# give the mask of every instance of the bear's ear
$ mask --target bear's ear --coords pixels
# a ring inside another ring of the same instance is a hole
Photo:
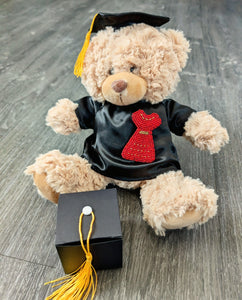
[[[177,56],[179,63],[181,68],[184,68],[186,64],[188,56],[188,54],[191,50],[190,48],[189,41],[184,37],[183,32],[177,30],[169,29],[165,31],[165,34],[169,37],[172,42],[174,51]]]

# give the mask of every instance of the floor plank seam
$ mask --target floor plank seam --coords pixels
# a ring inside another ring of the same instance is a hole
[[[36,262],[31,261],[16,257],[12,256],[5,255],[1,253],[0,252],[0,256],[3,257],[4,257],[20,261],[29,263],[35,265],[37,265],[50,268],[52,269],[56,269],[56,267],[44,264],[43,264]]]

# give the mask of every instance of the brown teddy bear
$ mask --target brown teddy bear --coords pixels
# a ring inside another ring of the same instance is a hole
[[[171,137],[171,132],[184,137],[201,150],[209,150],[211,154],[218,152],[229,140],[226,129],[206,111],[197,112],[166,97],[175,89],[179,78],[179,72],[185,67],[190,49],[189,44],[182,32],[170,29],[156,29],[167,22],[168,18],[139,13],[107,14],[100,13],[94,18],[83,49],[76,63],[75,74],[82,77],[82,82],[90,96],[85,97],[75,103],[67,99],[59,100],[55,106],[49,110],[47,117],[47,125],[52,127],[55,132],[66,135],[79,132],[83,129],[93,128],[93,133],[86,139],[83,154],[65,155],[56,150],[39,156],[34,164],[27,168],[26,173],[33,175],[34,182],[42,196],[57,203],[59,194],[103,189],[111,183],[123,188],[132,189],[140,188],[144,220],[150,224],[157,234],[164,235],[166,229],[176,229],[204,223],[216,214],[218,197],[212,189],[208,188],[199,180],[183,175]],[[89,35],[97,33],[88,44]]]

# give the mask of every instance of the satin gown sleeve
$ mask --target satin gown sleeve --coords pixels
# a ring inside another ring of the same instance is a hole
[[[187,106],[183,105],[182,105],[171,99],[166,99],[162,102],[165,106],[168,123],[170,131],[175,134],[179,136],[182,136],[184,132],[184,127],[186,122],[191,114],[191,113],[196,112],[195,110]]]
[[[85,129],[94,129],[96,111],[95,110],[95,106],[93,101],[91,97],[88,96],[74,102],[78,104],[78,106],[75,111],[77,117],[79,121],[80,128]]]

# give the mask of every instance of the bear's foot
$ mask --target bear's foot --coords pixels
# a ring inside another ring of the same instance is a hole
[[[40,195],[49,200],[57,204],[60,193],[70,193],[87,191],[104,189],[107,185],[109,183],[107,178],[97,173],[91,169],[91,165],[87,161],[76,154],[74,155],[65,155],[56,150],[54,150],[38,157],[33,165],[30,166],[25,170],[25,174],[29,175],[33,175],[33,179]]]
[[[170,171],[170,172],[163,174],[152,180],[147,181],[141,188],[141,198],[143,206],[143,219],[148,222],[158,235],[165,235],[165,229],[180,229],[186,227],[191,227],[195,224],[201,224],[206,222],[216,214],[217,208],[217,201],[218,197],[213,190],[208,188],[200,181],[184,175],[181,171]]]
[[[58,203],[59,195],[59,193],[55,192],[48,184],[46,179],[47,175],[48,174],[44,173],[39,174],[35,172],[34,171],[33,176],[34,183],[37,188],[38,193],[44,198],[45,198],[56,204]]]

